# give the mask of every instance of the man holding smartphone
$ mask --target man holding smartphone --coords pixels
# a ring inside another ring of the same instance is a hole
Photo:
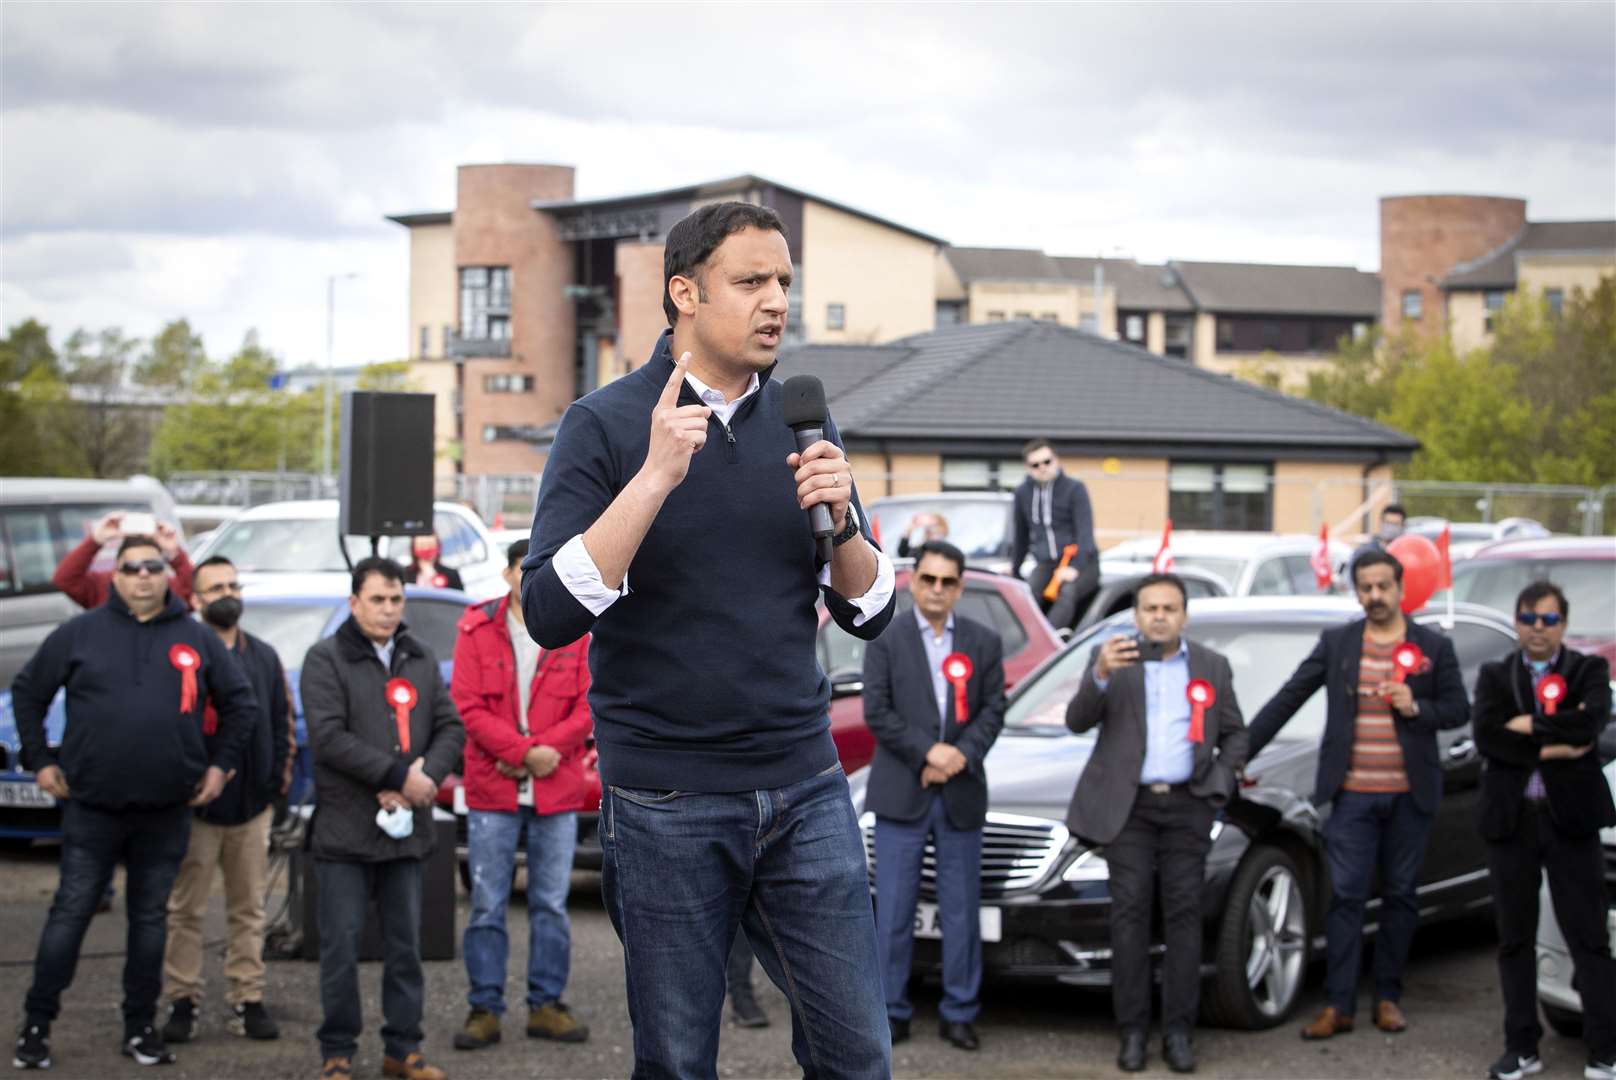
[[[169,571],[168,586],[183,603],[190,604],[193,568],[181,541],[179,531],[169,523],[156,521],[152,513],[137,511],[113,511],[101,517],[92,525],[88,536],[64,558],[53,573],[52,585],[86,610],[97,607],[106,601],[111,591],[114,575],[112,571],[99,571],[90,569],[98,554],[107,545],[129,536],[149,537],[154,541]]]
[[[1100,728],[1095,748],[1074,792],[1067,818],[1072,833],[1091,846],[1104,846],[1110,874],[1113,1001],[1121,1040],[1117,1065],[1126,1072],[1144,1069],[1151,1008],[1150,945],[1153,897],[1160,882],[1166,950],[1162,973],[1163,1057],[1175,1072],[1191,1072],[1196,1066],[1192,1035],[1198,1007],[1202,945],[1201,896],[1213,822],[1234,791],[1247,757],[1247,737],[1226,657],[1185,638],[1187,595],[1181,579],[1171,573],[1147,575],[1136,590],[1134,615],[1139,634],[1113,636],[1098,649],[1067,711],[1066,725],[1077,734]]]

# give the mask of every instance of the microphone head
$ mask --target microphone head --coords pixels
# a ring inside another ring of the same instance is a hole
[[[823,384],[816,376],[802,374],[790,377],[783,383],[783,415],[785,423],[791,428],[823,426],[827,419],[828,412]]]

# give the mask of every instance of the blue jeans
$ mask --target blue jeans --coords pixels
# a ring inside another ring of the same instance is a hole
[[[527,897],[529,941],[527,973],[528,1005],[535,1007],[559,1001],[565,988],[570,968],[570,923],[566,909],[577,830],[577,813],[537,815],[530,806],[511,812],[470,810],[468,814],[468,860],[472,881],[471,915],[464,934],[463,948],[470,987],[469,1004],[502,1016],[509,946],[505,917],[518,848],[525,847],[527,858]]]
[[[26,995],[25,1010],[28,1021],[49,1026],[59,1013],[61,993],[72,983],[84,936],[119,861],[126,862],[128,931],[123,980],[123,1014],[126,1033],[133,1034],[154,1022],[160,989],[166,938],[168,896],[188,846],[191,812],[186,805],[151,811],[104,811],[70,799],[64,803],[59,884],[36,953],[33,982]]]
[[[420,1046],[423,1038],[422,1025],[424,982],[419,943],[421,916],[423,862],[413,858],[372,863],[314,860],[319,892],[317,903],[320,938],[320,989],[323,1019],[316,1034],[323,1058],[355,1056],[363,1024],[357,962],[360,942],[370,901],[376,899],[383,945],[382,1007],[384,1022],[381,1032],[386,1055],[401,1061]]]
[[[1327,962],[1326,981],[1327,1002],[1348,1017],[1355,1011],[1362,952],[1364,915],[1378,869],[1382,902],[1374,958],[1374,1000],[1399,1002],[1402,990],[1402,976],[1418,920],[1417,883],[1434,817],[1417,809],[1410,794],[1373,794],[1345,791],[1336,796],[1324,833],[1332,890],[1326,921]]]
[[[936,854],[936,887],[943,951],[943,997],[939,1010],[942,1019],[952,1022],[974,1023],[979,1011],[978,995],[982,977],[982,947],[980,933],[980,876],[983,830],[958,830],[950,823],[940,789],[932,798],[927,814],[914,822],[878,817],[875,828],[877,896],[876,914],[880,969],[883,974],[887,1015],[893,1019],[909,1021],[914,1011],[907,993],[914,937],[914,922],[926,840],[932,838]]]
[[[778,789],[709,794],[610,786],[602,805],[603,891],[607,911],[623,944],[629,1013],[634,1028],[635,1078],[715,1078],[727,959],[739,924],[767,974],[789,999],[793,1019],[792,1050],[806,1077],[888,1077],[890,1053],[863,846],[843,773],[835,766],[809,779]]]

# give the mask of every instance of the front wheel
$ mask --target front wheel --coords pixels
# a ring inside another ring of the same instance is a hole
[[[1266,846],[1253,849],[1241,864],[1232,883],[1216,939],[1214,953],[1216,972],[1203,991],[1202,1010],[1209,1024],[1240,1029],[1266,1029],[1281,1023],[1294,1005],[1303,983],[1309,954],[1309,916],[1307,895],[1294,861],[1280,848]]]

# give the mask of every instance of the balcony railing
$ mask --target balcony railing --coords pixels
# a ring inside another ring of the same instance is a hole
[[[509,358],[512,353],[511,341],[507,338],[499,339],[467,339],[456,333],[448,336],[446,351],[449,357],[457,359],[476,358]]]

